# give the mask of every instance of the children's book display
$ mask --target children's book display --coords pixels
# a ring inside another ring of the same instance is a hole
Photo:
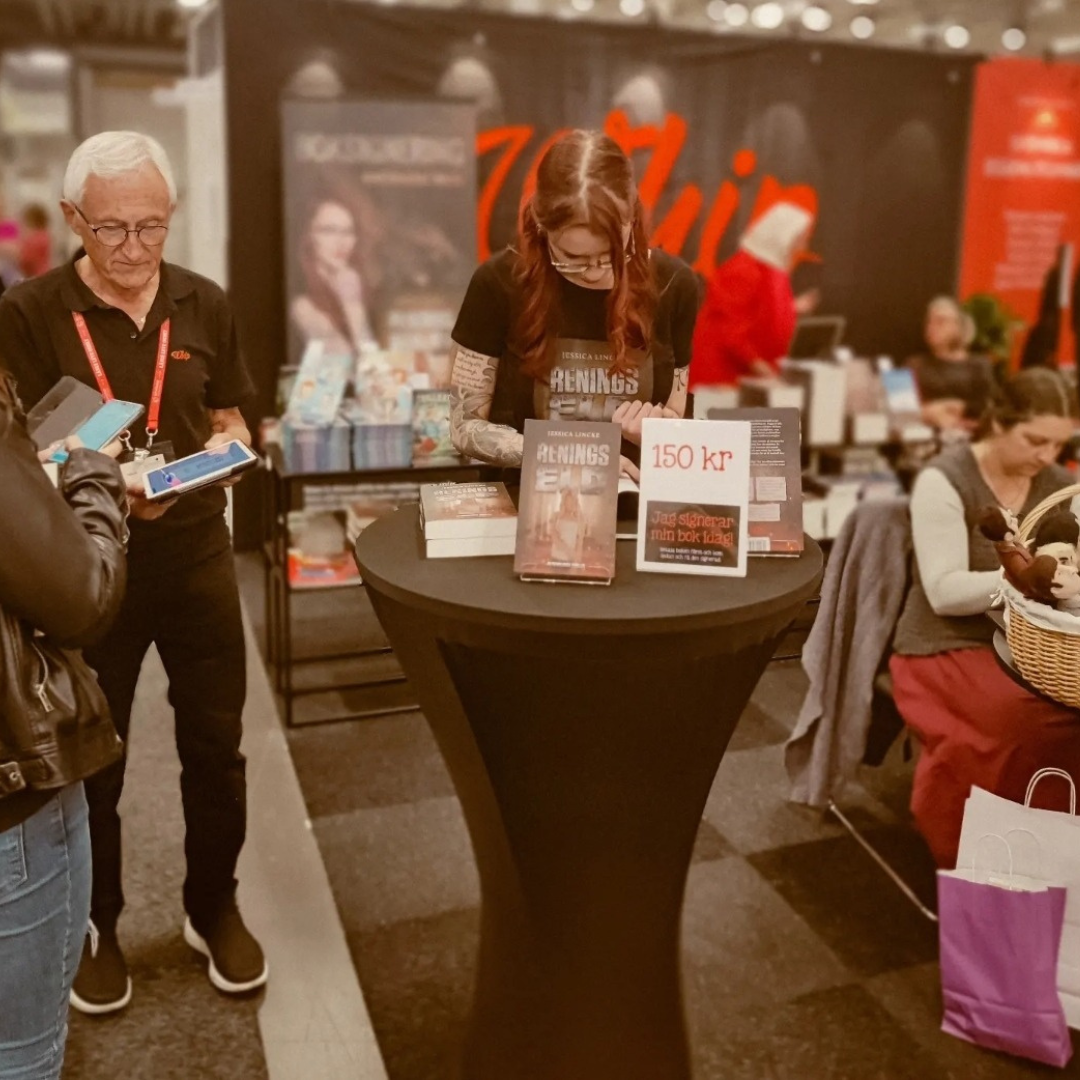
[[[445,464],[461,461],[450,441],[449,389],[434,378],[442,379],[446,372],[418,353],[365,347],[357,354],[329,351],[322,341],[312,341],[305,350],[299,368],[282,379],[278,394],[285,403],[280,425],[266,427],[280,443],[287,470],[291,472],[317,472],[406,468],[413,464]]]

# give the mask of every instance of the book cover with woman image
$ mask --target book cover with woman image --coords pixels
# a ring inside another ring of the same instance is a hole
[[[609,584],[615,575],[617,490],[620,464],[620,428],[616,424],[526,420],[514,570],[523,580],[554,581]]]

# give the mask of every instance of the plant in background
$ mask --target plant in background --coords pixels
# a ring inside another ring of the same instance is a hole
[[[1004,302],[991,293],[976,293],[967,298],[962,305],[963,309],[973,320],[975,335],[970,347],[972,352],[985,355],[997,362],[1008,362],[1012,354],[1014,335],[1026,324]]]

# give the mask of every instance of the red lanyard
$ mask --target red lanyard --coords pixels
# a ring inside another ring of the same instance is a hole
[[[158,431],[160,411],[168,359],[171,329],[171,320],[167,319],[161,324],[155,371],[147,417],[147,448],[151,445]],[[104,401],[112,401],[115,397],[82,312],[74,311],[72,315],[85,353]]]

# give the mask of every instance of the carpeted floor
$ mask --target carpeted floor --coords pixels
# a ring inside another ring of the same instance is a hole
[[[689,878],[683,928],[684,985],[696,1080],[992,1080],[1049,1074],[1049,1070],[973,1047],[940,1032],[941,1010],[935,925],[925,920],[840,827],[788,803],[781,751],[805,690],[805,678],[796,662],[772,664],[742,718],[708,799]],[[447,772],[423,716],[415,712],[384,718],[296,727],[288,732],[289,744],[390,1080],[448,1080],[466,1022],[478,937],[478,883],[464,822]],[[865,772],[863,785],[845,800],[845,809],[929,903],[935,879],[928,854],[906,818],[911,768],[896,746],[883,767]],[[374,630],[361,589],[303,598],[299,615],[305,641]],[[251,561],[241,569],[245,599],[257,629],[261,626],[261,569]],[[1080,1059],[1058,1075],[1080,1077]]]
[[[156,653],[151,653],[143,671],[133,715],[129,765],[121,810],[124,824],[126,910],[120,924],[121,941],[130,966],[135,990],[130,1008],[115,1017],[90,1018],[73,1011],[63,1080],[262,1080],[268,1076],[256,1018],[260,995],[238,1000],[219,994],[206,979],[206,964],[182,939],[183,824],[179,788],[179,766],[173,742],[172,712],[166,701],[166,680]]]

